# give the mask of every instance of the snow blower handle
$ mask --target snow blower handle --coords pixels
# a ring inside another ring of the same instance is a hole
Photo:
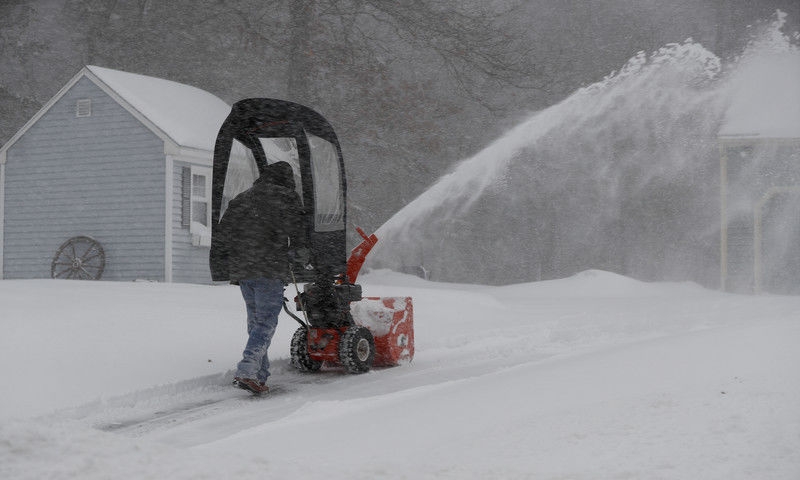
[[[284,300],[283,307],[287,314],[288,314],[304,327],[308,328],[310,324],[308,317],[308,313],[303,305],[302,299],[293,269],[290,263],[289,270],[292,281],[294,285],[297,297],[297,301],[300,305],[303,315],[305,322],[304,322],[298,317],[289,311],[286,305],[286,297]]]
[[[351,251],[351,254],[347,262],[347,281],[352,284],[356,283],[359,272],[368,254],[378,241],[377,237],[374,233],[368,236],[366,234],[360,227],[356,227],[356,230],[363,239],[363,241]]]

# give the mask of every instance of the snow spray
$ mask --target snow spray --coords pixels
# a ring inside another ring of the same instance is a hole
[[[709,286],[719,284],[720,246],[720,151],[718,136],[732,101],[742,88],[743,75],[759,59],[781,54],[781,61],[800,65],[797,40],[781,33],[786,16],[778,11],[775,19],[733,64],[725,67],[717,56],[691,39],[679,44],[670,44],[649,55],[641,52],[603,80],[579,90],[560,103],[539,112],[454,169],[386,222],[376,233],[381,240],[369,262],[369,267],[398,269],[423,265],[433,280],[501,284],[563,277],[591,268],[608,270],[646,280],[693,280]],[[753,181],[744,174],[741,182]]]

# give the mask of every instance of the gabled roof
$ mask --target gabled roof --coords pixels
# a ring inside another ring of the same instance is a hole
[[[6,151],[12,145],[73,86],[84,77],[96,84],[147,126],[166,141],[170,141],[176,146],[213,152],[215,140],[220,127],[230,112],[230,106],[214,95],[198,88],[163,79],[95,66],[86,66],[79,72],[18,131],[0,150],[0,160]]]
[[[230,106],[214,95],[201,89],[172,81],[95,66],[87,66],[88,70],[137,110],[150,120],[180,146],[213,151],[216,137],[220,127],[230,112]]]
[[[722,138],[757,139],[800,139],[800,53],[796,52],[783,53],[748,59],[733,78],[733,97],[718,135]]]

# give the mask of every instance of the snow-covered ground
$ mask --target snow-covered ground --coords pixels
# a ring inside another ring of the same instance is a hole
[[[361,277],[366,294],[414,297],[417,352],[413,363],[354,376],[333,369],[310,375],[297,373],[288,364],[288,345],[296,323],[283,315],[272,347],[274,392],[260,400],[230,386],[232,371],[244,343],[243,307],[236,287],[40,280],[0,281],[0,369],[4,383],[0,404],[0,479],[211,479],[228,478],[377,479],[473,478],[600,479],[799,479],[800,466],[800,297],[728,295],[687,283],[644,283],[605,272],[589,271],[567,279],[501,287],[433,283],[383,270]]]

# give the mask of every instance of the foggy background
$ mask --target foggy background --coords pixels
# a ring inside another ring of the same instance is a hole
[[[544,108],[562,102],[577,89],[599,82],[641,52],[651,53],[675,41],[691,52],[708,53],[724,64],[741,54],[758,22],[769,22],[777,8],[787,13],[784,32],[797,32],[800,6],[798,0],[656,0],[432,1],[387,2],[378,0],[214,1],[3,0],[0,6],[0,144],[6,141],[84,65],[90,64],[159,77],[202,88],[230,103],[246,97],[276,97],[312,106],[330,120],[340,138],[348,170],[349,222],[372,232],[461,161],[473,155]],[[681,277],[713,285],[718,233],[694,228],[689,236],[672,226],[719,221],[712,205],[687,217],[676,214],[675,200],[689,197],[705,207],[715,187],[705,182],[650,182],[660,163],[641,161],[639,141],[677,161],[669,167],[690,177],[699,172],[680,168],[685,160],[710,155],[716,147],[705,141],[718,123],[667,122],[692,111],[705,112],[716,100],[705,96],[669,96],[670,82],[650,69],[645,81],[603,87],[634,103],[603,112],[603,131],[591,113],[597,102],[574,101],[549,123],[570,128],[538,133],[540,141],[515,154],[533,158],[565,158],[563,163],[540,161],[513,164],[500,182],[490,187],[467,221],[450,223],[430,230],[436,240],[463,243],[460,255],[439,259],[433,279],[497,283],[559,277],[590,265],[647,279]],[[584,160],[586,145],[570,141],[594,136],[619,168],[630,167],[626,178],[612,182]],[[580,200],[560,194],[551,179],[597,178]],[[647,196],[593,205],[595,223],[585,223],[586,207],[615,189],[641,190],[647,186]],[[422,252],[416,244],[399,260],[400,266],[433,263],[438,251]],[[507,264],[487,263],[493,251],[514,252],[523,238],[529,255],[505,255]],[[536,208],[507,209],[509,191],[535,191],[518,199]],[[700,262],[696,272],[671,271],[677,255],[681,265]],[[574,246],[554,254],[542,246],[568,242]],[[635,219],[662,218],[654,231]],[[663,132],[665,122],[688,130]],[[597,235],[625,240],[610,246]]]

